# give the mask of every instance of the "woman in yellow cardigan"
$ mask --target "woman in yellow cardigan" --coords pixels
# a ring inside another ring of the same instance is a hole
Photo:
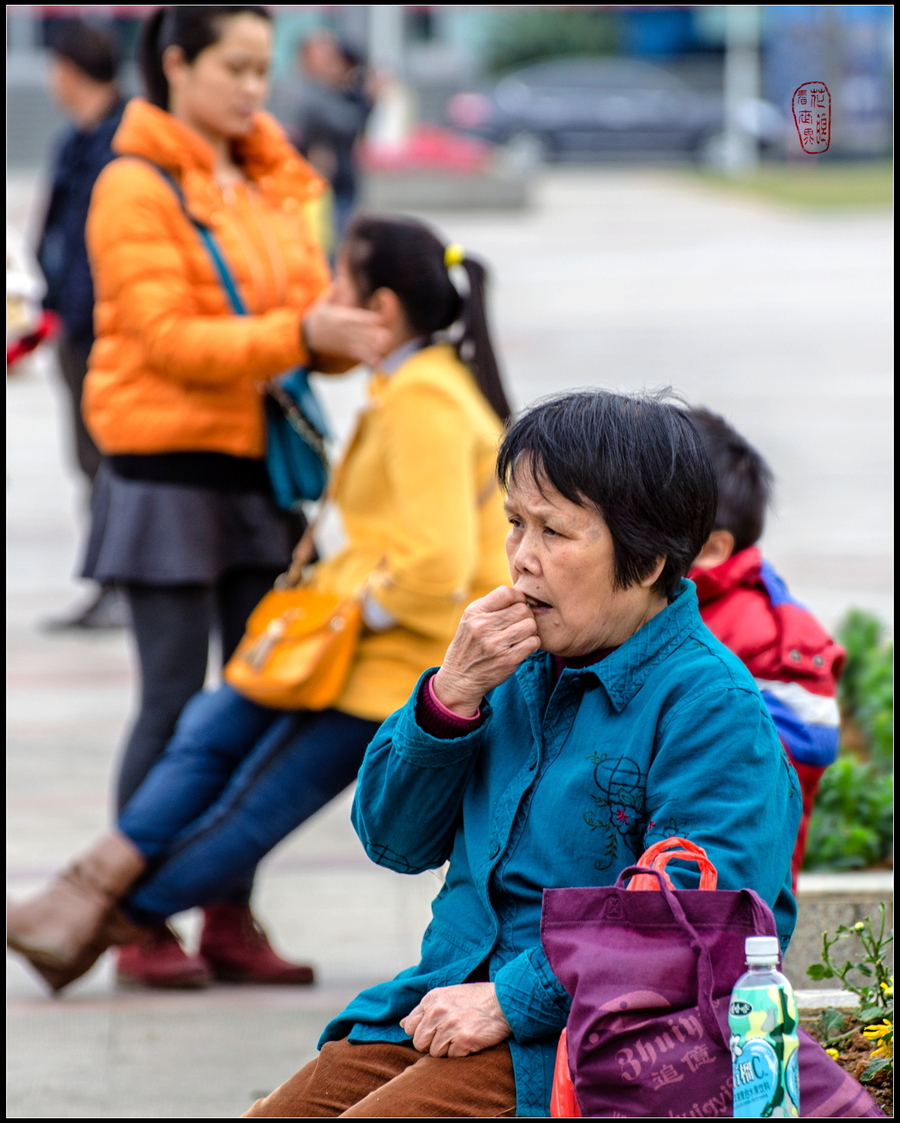
[[[335,498],[346,530],[345,548],[315,566],[313,585],[344,597],[371,578],[363,607],[364,628],[344,691],[333,708],[320,712],[283,712],[249,702],[227,685],[191,700],[166,751],[119,817],[118,829],[103,837],[36,899],[9,908],[8,940],[57,991],[85,972],[107,946],[135,939],[184,909],[228,899],[229,887],[244,884],[266,852],[354,780],[369,741],[382,721],[405,702],[423,671],[440,663],[467,604],[508,580],[504,545],[507,527],[494,466],[499,437],[510,412],[489,338],[484,307],[485,269],[456,246],[447,247],[417,221],[360,216],[351,226],[339,257],[333,302],[374,310],[391,333],[391,351],[370,379],[369,398],[337,479]],[[243,978],[240,958],[250,924],[259,942],[266,938],[246,910],[241,941],[201,941],[200,954],[216,978]],[[435,339],[456,324],[457,344]],[[295,981],[313,981],[313,969],[305,967]],[[465,282],[462,296],[452,275]]]

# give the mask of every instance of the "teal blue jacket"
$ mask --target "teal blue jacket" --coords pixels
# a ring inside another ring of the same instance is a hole
[[[683,579],[672,602],[615,651],[591,667],[564,669],[557,682],[553,657],[541,652],[525,661],[511,678],[488,694],[480,726],[456,739],[436,739],[416,723],[416,695],[384,723],[367,751],[360,774],[351,818],[368,854],[377,863],[409,875],[450,864],[423,938],[421,961],[392,980],[365,990],[325,1029],[320,1043],[349,1036],[351,1041],[409,1041],[398,1023],[431,988],[460,984],[485,962],[511,1032],[519,1116],[548,1115],[555,1049],[571,1000],[551,971],[538,936],[544,888],[609,885],[653,843],[672,834],[702,845],[718,869],[720,889],[753,888],[773,909],[783,948],[787,946],[797,918],[789,865],[802,809],[799,786],[762,697],[745,666],[701,623],[694,586]],[[697,867],[669,865],[676,888],[696,888]]]

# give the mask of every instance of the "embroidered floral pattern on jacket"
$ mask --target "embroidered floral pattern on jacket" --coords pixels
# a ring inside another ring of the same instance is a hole
[[[590,830],[603,829],[605,836],[602,856],[595,859],[594,866],[599,870],[607,869],[612,863],[617,849],[615,834],[619,835],[636,854],[641,852],[645,825],[645,804],[647,775],[634,760],[626,756],[611,758],[605,753],[599,755],[595,752],[587,758],[594,766],[593,778],[598,791],[589,795],[594,806],[584,812],[583,818]]]

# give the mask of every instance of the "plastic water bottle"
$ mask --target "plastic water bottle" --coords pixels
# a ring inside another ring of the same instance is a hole
[[[776,936],[747,937],[745,944],[747,972],[741,976],[734,987],[729,1008],[730,1044],[732,1058],[734,1103],[733,1116],[739,1118],[768,1118],[799,1117],[799,1066],[798,1013],[791,984],[777,969],[779,958],[779,942]]]

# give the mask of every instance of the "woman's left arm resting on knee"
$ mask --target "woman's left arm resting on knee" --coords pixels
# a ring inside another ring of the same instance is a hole
[[[464,983],[459,985],[432,989],[400,1024],[420,1052],[428,1052],[433,1056],[463,1057],[500,1043],[511,1035],[511,1029],[502,1011],[493,983]]]
[[[471,983],[432,989],[400,1024],[412,1038],[414,1046],[435,1056],[463,1056],[489,1047],[512,1036],[520,1044],[557,1034],[564,1028],[571,1003],[570,997],[554,975],[542,947],[537,946],[521,954],[499,969],[492,983]]]

